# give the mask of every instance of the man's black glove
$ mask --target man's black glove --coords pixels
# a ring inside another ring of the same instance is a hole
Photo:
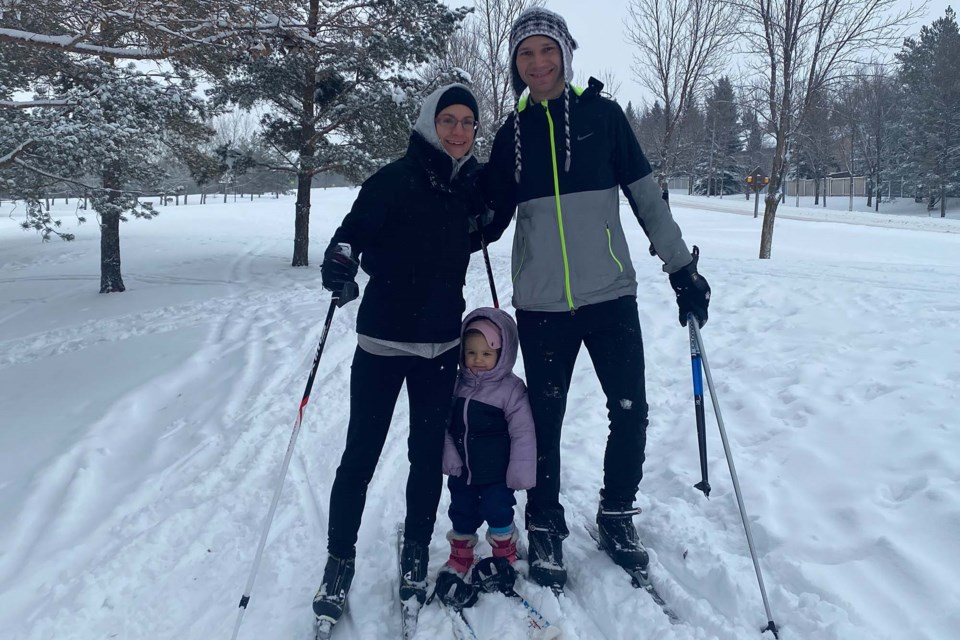
[[[679,271],[669,274],[670,283],[675,292],[679,309],[679,321],[682,326],[687,326],[687,316],[692,313],[702,327],[707,321],[711,289],[705,278],[697,272],[697,265],[699,257],[699,248],[694,245],[693,260]]]
[[[322,284],[324,288],[338,294],[342,292],[348,283],[354,283],[358,270],[358,263],[352,256],[352,249],[349,244],[341,243],[332,243],[326,250],[321,268]]]

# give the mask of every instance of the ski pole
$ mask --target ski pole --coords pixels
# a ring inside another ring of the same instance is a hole
[[[701,491],[708,499],[711,489],[708,479],[705,417],[703,399],[702,364],[701,354],[694,328],[697,321],[692,313],[687,316],[689,334],[693,384],[694,401],[700,463],[701,481],[693,486]]]
[[[480,241],[489,283],[493,300],[494,308],[500,309],[493,273],[486,242],[481,233]]]
[[[698,323],[694,321],[691,313],[688,317],[688,325],[695,340],[702,359],[703,370],[705,372],[714,410],[717,420],[725,455],[727,460],[744,529],[755,570],[768,622],[761,632],[771,631],[774,637],[779,639],[778,630],[773,618],[763,580],[761,570],[755,548],[751,529],[745,508],[739,483],[720,410],[718,401],[703,343]]]
[[[264,523],[253,565],[250,572],[245,589],[239,603],[239,612],[232,636],[233,640],[237,638],[246,608],[249,602],[256,575],[261,561],[266,542],[272,523],[298,435],[302,424],[303,413],[308,401],[317,372],[319,362],[331,324],[335,309],[355,299],[359,294],[357,284],[351,281],[344,284],[343,290],[339,293],[334,293],[328,309],[316,353],[297,415],[268,513]]]

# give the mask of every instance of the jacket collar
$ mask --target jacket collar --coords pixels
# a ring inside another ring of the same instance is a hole
[[[449,191],[458,183],[472,175],[477,165],[477,161],[472,154],[468,154],[459,161],[454,160],[451,156],[444,151],[439,150],[421,134],[418,130],[414,130],[411,134],[406,155],[422,166],[427,174],[432,186],[438,190]]]
[[[582,98],[588,98],[599,94],[600,89],[602,89],[602,83],[591,77],[589,85],[587,89],[570,84],[569,86],[573,94]],[[521,96],[517,104],[517,112],[523,112],[527,106],[534,103],[530,99],[529,91],[525,91]],[[562,102],[562,95],[549,101],[540,102],[539,104],[552,104]],[[599,84],[599,88],[594,88],[594,83]]]

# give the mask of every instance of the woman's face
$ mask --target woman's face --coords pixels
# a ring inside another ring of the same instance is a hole
[[[444,149],[449,155],[458,160],[465,156],[472,148],[476,131],[476,123],[474,119],[473,112],[469,107],[459,104],[455,104],[447,107],[437,114],[435,121],[437,135]]]

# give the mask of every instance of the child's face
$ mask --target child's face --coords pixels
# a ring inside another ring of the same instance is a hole
[[[475,334],[471,334],[465,338],[464,353],[464,363],[467,368],[475,374],[482,371],[488,371],[493,369],[497,363],[498,357],[497,351],[490,347],[483,335]]]

